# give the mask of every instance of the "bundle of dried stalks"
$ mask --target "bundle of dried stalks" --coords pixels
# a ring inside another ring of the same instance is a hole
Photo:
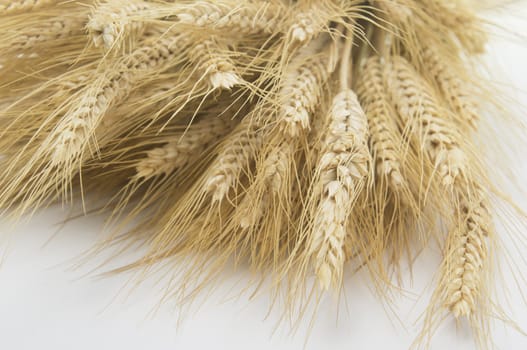
[[[428,336],[435,328],[443,310],[469,320],[481,345],[486,345],[489,318],[497,313],[489,282],[496,242],[492,198],[497,190],[486,177],[483,157],[471,141],[480,121],[477,100],[486,90],[485,80],[475,78],[478,54],[485,50],[485,23],[462,0],[237,0],[199,1],[123,0],[35,1],[0,1],[0,152],[2,161],[0,207],[17,217],[58,201],[67,202],[81,198],[88,208],[95,192],[97,206],[102,198],[115,230],[102,246],[125,240],[140,241],[147,247],[145,256],[119,269],[149,269],[169,262],[183,282],[169,293],[186,301],[213,279],[225,264],[248,264],[263,279],[270,278],[289,287],[286,298],[289,311],[301,309],[314,298],[306,297],[311,275],[320,281],[310,287],[341,292],[343,277],[353,262],[370,270],[380,291],[393,284],[389,270],[397,270],[404,258],[410,262],[429,241],[443,241],[444,258],[423,335]],[[121,233],[123,225],[136,221],[136,227]],[[180,259],[193,259],[192,263],[177,263]]]

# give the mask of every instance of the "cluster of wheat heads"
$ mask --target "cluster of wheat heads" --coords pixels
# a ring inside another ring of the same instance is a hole
[[[388,288],[403,259],[409,262],[430,240],[444,242],[437,287],[426,319],[425,336],[447,313],[470,322],[482,346],[488,331],[488,320],[493,311],[490,296],[489,273],[496,239],[489,197],[492,190],[478,152],[471,141],[479,123],[478,98],[485,84],[477,78],[474,64],[485,49],[486,37],[483,24],[464,0],[181,0],[177,1],[137,0],[70,1],[14,0],[0,2],[0,102],[1,136],[0,206],[17,216],[58,201],[66,204],[76,199],[103,205],[117,229],[102,246],[125,241],[142,244],[146,255],[119,270],[150,269],[169,264],[180,282],[169,285],[169,295],[186,300],[218,276],[217,271],[226,265],[246,264],[277,287],[286,286],[285,303],[302,314],[305,304],[325,290],[341,291],[344,273],[366,268],[380,291]],[[310,285],[311,275],[319,282]]]

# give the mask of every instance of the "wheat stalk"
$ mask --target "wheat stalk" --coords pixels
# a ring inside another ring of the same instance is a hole
[[[423,62],[426,72],[435,79],[443,95],[447,100],[462,124],[467,124],[474,129],[477,128],[479,117],[477,106],[473,98],[473,94],[470,94],[466,84],[446,62],[435,49],[428,47],[422,51]]]
[[[121,42],[125,37],[132,36],[139,36],[145,27],[145,22],[133,19],[140,18],[141,12],[149,9],[151,5],[146,2],[139,0],[107,0],[97,5],[94,9],[86,26],[96,47],[103,46],[108,49],[113,47],[117,42]]]
[[[167,143],[163,146],[152,149],[146,152],[146,157],[138,161],[135,166],[136,172],[136,178],[147,179],[161,175],[168,175],[172,173],[177,169],[183,167],[191,162],[195,155],[204,152],[210,145],[223,137],[230,128],[231,123],[227,120],[219,118],[211,118],[193,125],[183,133],[174,137],[174,140]]]
[[[460,145],[461,138],[456,128],[449,120],[445,111],[440,107],[441,105],[434,94],[433,90],[412,66],[409,62],[400,56],[389,58],[386,65],[387,83],[392,99],[395,103],[399,114],[407,126],[417,138],[432,162],[443,184],[449,186],[453,184],[457,177],[464,173],[466,161],[466,156]]]
[[[0,4],[0,16],[9,15],[35,10],[40,8],[54,4],[58,2],[58,0],[10,0],[8,4]]]
[[[314,256],[315,270],[322,288],[327,289],[332,285],[339,286],[342,279],[343,265],[345,261],[344,242],[346,235],[347,219],[356,200],[364,185],[368,171],[370,160],[368,145],[368,132],[367,119],[353,91],[345,90],[334,97],[330,113],[330,120],[327,131],[327,136],[322,145],[321,156],[317,168],[319,179],[317,186],[322,189],[321,199],[315,214],[313,228],[313,235],[310,245],[310,250]]]
[[[399,148],[402,142],[395,120],[394,112],[391,107],[389,97],[385,88],[383,78],[383,66],[380,57],[374,56],[366,60],[362,69],[362,74],[357,89],[357,93],[361,104],[367,116],[370,135],[370,147],[373,154],[376,173],[381,178],[385,178],[394,190],[399,191],[401,187],[405,182],[401,172],[401,155]]]

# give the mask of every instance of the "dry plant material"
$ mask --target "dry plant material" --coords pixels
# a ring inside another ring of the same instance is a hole
[[[144,29],[145,23],[140,20],[134,20],[134,16],[140,15],[141,12],[149,9],[149,4],[144,1],[126,0],[124,1],[104,1],[96,6],[86,26],[92,37],[93,42],[95,46],[103,46],[108,49],[113,47],[116,43],[116,40],[121,41],[127,37],[139,36]]]
[[[419,146],[424,148],[440,178],[444,185],[450,185],[454,183],[455,179],[463,173],[466,162],[465,155],[459,144],[462,139],[457,129],[448,117],[448,113],[444,111],[432,88],[404,58],[395,56],[386,64],[387,76],[387,82],[392,98],[405,125],[416,138]]]
[[[11,15],[15,14],[34,10],[51,5],[58,2],[58,0],[9,0],[4,4],[0,3],[0,15]]]
[[[377,176],[384,178],[389,183],[393,190],[397,191],[405,182],[401,171],[403,163],[401,158],[402,150],[402,137],[398,130],[395,118],[395,114],[383,81],[383,65],[380,58],[373,56],[366,61],[364,65],[362,74],[358,89],[360,100],[366,114],[369,125],[370,135],[370,148],[374,157],[375,169]]]
[[[455,62],[448,63],[447,59],[441,57],[441,54],[432,48],[427,48],[422,53],[423,57],[424,67],[439,87],[441,92],[450,104],[450,106],[458,119],[455,121],[461,124],[467,124],[468,127],[476,128],[479,120],[479,113],[474,96],[474,92],[470,94],[470,85],[461,79],[462,73],[455,70],[456,65]]]
[[[447,313],[459,320],[467,319],[481,348],[488,344],[489,317],[501,314],[492,291],[491,271],[498,237],[494,229],[495,210],[491,199],[500,194],[486,177],[484,156],[473,143],[480,113],[475,94],[485,90],[487,83],[476,71],[478,54],[485,50],[486,36],[484,23],[464,0],[394,0],[302,1],[268,0],[168,1],[154,0],[0,1],[0,150],[2,162],[0,204],[4,212],[19,217],[56,202],[82,201],[86,209],[103,207],[115,229],[102,245],[146,246],[145,255],[117,270],[140,270],[138,279],[158,266],[168,267],[175,277],[166,294],[185,303],[214,282],[225,265],[243,266],[276,283],[278,298],[286,285],[284,313],[297,318],[328,289],[340,294],[348,264],[367,268],[379,293],[391,293],[391,270],[400,275],[399,265],[410,263],[428,242],[443,242],[443,259],[420,341],[426,341]],[[132,222],[138,225],[122,233],[122,228]]]
[[[344,246],[346,235],[347,221],[356,200],[364,186],[369,166],[368,131],[366,115],[362,109],[354,92],[350,90],[345,90],[334,97],[329,118],[328,134],[322,145],[320,160],[316,171],[319,177],[317,186],[322,193],[314,218],[313,236],[310,249],[315,256],[315,270],[323,289],[329,289],[330,285],[339,286],[342,280],[345,259]]]

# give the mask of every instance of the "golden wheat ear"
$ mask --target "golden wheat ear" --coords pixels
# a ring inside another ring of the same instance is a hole
[[[19,13],[31,11],[50,6],[58,2],[58,0],[13,0],[6,4],[0,4],[0,16],[5,15],[11,15]]]

